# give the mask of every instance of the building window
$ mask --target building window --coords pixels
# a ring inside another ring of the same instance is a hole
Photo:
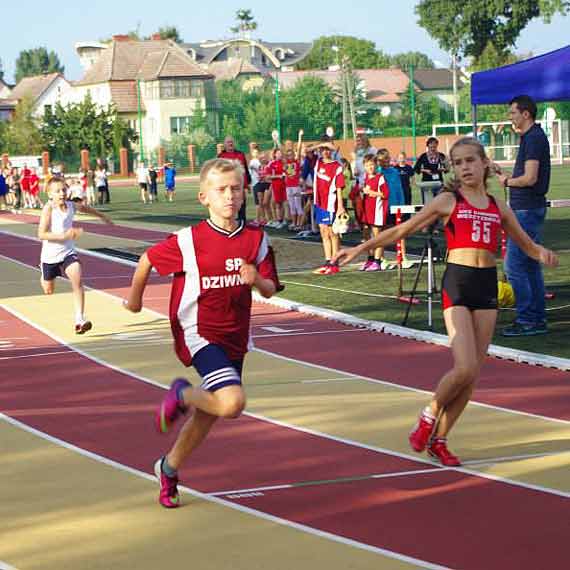
[[[187,116],[183,117],[170,117],[170,128],[171,134],[178,134],[189,131],[191,122],[191,116]]]
[[[198,98],[203,97],[203,86],[201,81],[182,79],[178,80],[164,80],[160,81],[160,99],[166,99]]]

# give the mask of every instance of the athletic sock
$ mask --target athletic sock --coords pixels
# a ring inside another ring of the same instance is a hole
[[[372,261],[377,263],[380,264],[382,260],[381,258],[372,258]]]
[[[75,318],[76,324],[82,324],[85,322],[85,318],[83,313],[76,313]]]
[[[368,262],[372,262],[376,260],[375,259],[373,255],[369,255],[367,260]]]
[[[434,415],[432,414],[431,409],[429,406],[426,406],[422,412],[422,416],[427,419],[430,420],[434,420],[436,419]]]
[[[177,477],[177,470],[171,467],[168,462],[166,456],[164,456],[161,465],[161,469],[164,474],[168,477],[172,478]]]

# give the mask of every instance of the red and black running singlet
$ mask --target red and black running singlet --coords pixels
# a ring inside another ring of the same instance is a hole
[[[469,203],[461,193],[456,192],[456,205],[445,227],[445,232],[448,250],[463,248],[469,248],[484,249],[496,254],[497,250],[500,232],[502,226],[500,211],[494,198],[488,194],[489,204],[485,209],[475,207]]]

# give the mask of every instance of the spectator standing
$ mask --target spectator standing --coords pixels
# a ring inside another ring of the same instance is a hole
[[[364,178],[366,173],[365,172],[363,160],[365,155],[372,154],[376,156],[377,150],[370,142],[368,136],[363,133],[359,133],[356,137],[354,167],[353,174],[360,187],[363,187]]]
[[[398,156],[398,161],[395,167],[400,173],[401,184],[404,196],[404,202],[407,206],[412,204],[412,184],[414,184],[414,169],[407,161],[406,153],[402,151]]]
[[[521,136],[520,145],[512,174],[502,173],[500,168],[496,167],[500,183],[509,190],[509,202],[519,223],[531,239],[537,243],[541,243],[546,210],[546,195],[549,189],[551,166],[549,142],[542,128],[536,123],[537,107],[533,99],[525,94],[511,99],[509,115],[514,128]],[[505,262],[505,271],[515,293],[516,318],[513,324],[502,330],[503,336],[529,336],[547,333],[544,280],[541,265],[527,254],[519,245],[509,238],[507,242],[507,252]]]
[[[110,195],[108,179],[108,174],[106,162],[103,159],[99,158],[97,160],[97,165],[101,172],[103,177],[104,186],[102,190],[102,194],[103,202],[99,203],[110,203]],[[98,191],[101,192],[101,188],[98,187]]]
[[[2,169],[0,169],[0,204],[2,207],[2,209],[7,209],[7,204],[6,197],[8,193],[8,187],[5,175],[5,171]]]
[[[101,205],[106,202],[107,186],[107,179],[106,172],[103,166],[98,162],[95,170],[94,175],[95,185],[97,189],[98,200],[98,204]]]
[[[445,155],[438,151],[439,140],[434,137],[429,137],[426,142],[426,151],[419,156],[414,166],[414,170],[416,174],[421,174],[421,182],[440,182],[441,185],[431,190],[433,198],[439,193],[443,186],[443,174],[449,171]],[[424,191],[422,189],[422,201],[425,205],[426,201]]]
[[[238,220],[246,222],[246,197],[251,185],[251,177],[249,172],[247,160],[245,154],[241,151],[236,149],[234,139],[230,136],[226,136],[224,140],[224,149],[218,154],[218,158],[224,158],[235,162],[239,164],[243,171],[244,183],[243,187],[244,199],[241,207],[238,213]]]
[[[170,162],[165,164],[163,169],[164,173],[164,177],[166,198],[168,202],[173,202],[175,196],[176,188],[176,169],[174,163]]]
[[[149,172],[146,166],[144,161],[141,161],[137,169],[137,180],[140,190],[141,200],[145,205],[149,200],[148,190],[149,180]]]
[[[94,205],[96,201],[95,196],[95,173],[93,169],[89,166],[85,174],[86,180],[86,188],[87,204],[90,206]]]
[[[148,169],[149,189],[149,197],[151,202],[158,201],[158,186],[157,182],[158,178],[158,173],[153,164],[151,164]]]
[[[29,177],[29,196],[30,204],[32,208],[42,208],[43,205],[39,197],[39,193],[40,185],[39,187],[40,180],[38,176],[35,168],[32,168]]]

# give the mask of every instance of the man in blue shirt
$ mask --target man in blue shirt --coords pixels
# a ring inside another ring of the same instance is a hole
[[[173,162],[169,162],[164,165],[164,175],[166,196],[167,200],[171,203],[174,199],[175,193],[175,184],[176,170]]]
[[[498,179],[504,187],[509,189],[509,202],[519,222],[530,238],[538,243],[542,242],[542,233],[546,212],[546,195],[549,187],[551,166],[549,142],[542,128],[536,123],[537,107],[533,99],[525,94],[512,99],[510,103],[510,118],[514,128],[521,136],[520,145],[512,175],[498,171]],[[503,336],[528,336],[546,333],[545,289],[541,265],[527,256],[510,238],[507,243],[507,252],[505,262],[505,271],[514,291],[516,307],[516,318],[513,324],[502,330]]]

